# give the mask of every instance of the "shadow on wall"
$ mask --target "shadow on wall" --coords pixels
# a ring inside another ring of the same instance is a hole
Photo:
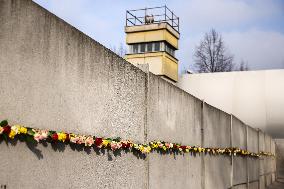
[[[38,143],[35,141],[28,141],[23,137],[19,137],[12,139],[5,139],[1,137],[0,140],[0,144],[4,142],[5,142],[7,146],[10,144],[13,146],[17,145],[18,142],[25,142],[29,150],[34,153],[34,154],[39,160],[44,158],[42,151],[37,148],[37,144],[41,144],[45,147],[49,147],[50,144],[52,148],[55,152],[64,152],[67,146],[69,145],[72,150],[77,152],[81,152],[83,151],[87,153],[87,154],[91,154],[91,151],[94,150],[94,152],[98,155],[102,154],[108,156],[108,160],[111,161],[113,160],[112,154],[116,157],[121,155],[122,149],[119,149],[115,151],[113,151],[110,149],[101,149],[94,146],[90,147],[88,146],[84,146],[84,144],[81,145],[69,143],[69,144],[61,142],[45,141],[41,141]],[[142,154],[134,150],[124,149],[122,150],[126,153],[130,153],[130,152],[138,159],[143,159],[143,161],[146,157],[145,154]]]
[[[114,157],[120,156],[121,158],[122,153],[120,152],[124,151],[126,153],[132,153],[138,159],[140,159],[145,160],[146,156],[146,154],[142,154],[138,151],[131,149],[118,149],[114,151],[110,149],[98,148],[95,146],[84,146],[84,144],[80,145],[71,143],[57,142],[51,141],[53,140],[40,141],[39,143],[33,140],[27,141],[26,138],[22,137],[18,137],[13,139],[0,137],[0,143],[1,145],[4,141],[8,147],[9,143],[13,146],[16,146],[18,142],[24,142],[28,148],[39,160],[44,158],[42,151],[37,148],[38,144],[42,144],[45,147],[49,147],[49,144],[55,152],[64,152],[67,146],[71,146],[70,147],[73,151],[80,152],[84,151],[87,155],[91,154],[92,150],[98,155],[107,155],[109,161],[113,161],[112,153]],[[175,160],[177,155],[183,156],[188,155],[195,157],[200,156],[201,156],[201,154],[196,152],[190,152],[187,154],[182,153],[177,151],[174,151],[166,152],[161,149],[156,149],[152,152],[154,153],[158,153],[160,155],[172,155]],[[207,155],[211,156],[213,155],[209,154]]]

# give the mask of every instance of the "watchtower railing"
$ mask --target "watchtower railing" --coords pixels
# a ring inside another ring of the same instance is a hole
[[[178,32],[179,32],[179,17],[178,17],[166,6],[159,6],[161,7],[143,8],[145,9],[127,10],[126,13],[126,26],[136,26],[149,24],[162,23],[167,23],[174,29]]]

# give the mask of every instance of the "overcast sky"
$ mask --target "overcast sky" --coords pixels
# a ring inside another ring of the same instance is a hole
[[[284,69],[284,0],[166,0],[85,0],[33,0],[94,39],[105,45],[107,47],[118,46],[122,43],[125,44],[125,37],[124,30],[126,10],[165,5],[172,9],[176,15],[180,17],[180,31],[181,35],[180,44],[180,48],[177,53],[177,57],[179,60],[180,70],[190,68],[192,69],[194,48],[200,41],[206,32],[213,28],[222,34],[226,45],[235,58],[235,62],[238,63],[242,60],[248,63],[251,70],[266,69],[275,69],[279,68]]]

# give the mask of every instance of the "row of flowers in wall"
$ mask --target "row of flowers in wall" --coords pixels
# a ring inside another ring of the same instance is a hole
[[[83,145],[87,147],[95,147],[99,149],[109,149],[113,151],[120,150],[128,150],[135,151],[140,153],[145,154],[149,153],[154,150],[166,153],[203,153],[208,154],[215,155],[242,156],[253,157],[257,158],[263,156],[274,156],[274,154],[267,152],[253,153],[236,147],[232,148],[207,148],[196,146],[192,146],[175,143],[160,141],[152,141],[147,144],[143,144],[135,143],[129,140],[123,140],[119,138],[106,138],[98,137],[87,135],[80,135],[72,133],[61,132],[49,130],[45,130],[34,128],[25,127],[21,125],[16,125],[10,126],[7,120],[5,120],[0,123],[0,136],[7,140],[8,138],[13,139],[17,136],[23,136],[27,142],[42,142],[40,141],[54,142],[71,143],[79,145]]]

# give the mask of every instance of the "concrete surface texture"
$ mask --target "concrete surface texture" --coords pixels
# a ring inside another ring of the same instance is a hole
[[[92,39],[29,0],[0,0],[0,120],[8,118],[11,124],[19,123],[26,126],[107,137],[120,137],[138,142],[148,142],[156,139],[192,145],[201,145],[207,147],[229,147],[237,146],[254,151],[275,151],[271,137],[246,125],[237,118],[203,102],[159,77],[142,71],[124,60]],[[202,155],[180,155],[151,153],[145,158],[128,153],[97,152],[91,149],[59,144],[45,144],[34,145],[16,141],[7,143],[0,141],[1,158],[0,165],[0,184],[15,189],[46,188],[133,188],[137,189],[176,188],[216,189],[237,188],[255,188],[259,185],[260,189],[272,182],[275,171],[274,159],[268,158],[260,159]]]
[[[276,156],[277,166],[277,170],[276,175],[277,173],[277,179],[281,179],[284,183],[284,139],[278,139],[274,142],[276,142],[276,153],[277,151]]]

